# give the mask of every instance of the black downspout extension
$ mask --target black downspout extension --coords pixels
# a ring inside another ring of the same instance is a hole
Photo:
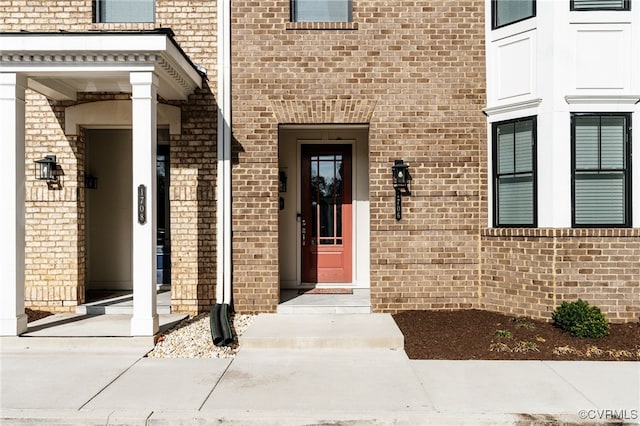
[[[230,308],[229,304],[221,304],[220,319],[223,339],[221,345],[222,346],[229,346],[233,343],[234,339],[232,327],[229,318],[229,308]]]
[[[216,303],[212,308],[210,314],[210,325],[211,333],[214,345],[219,346],[229,346],[234,342],[233,333],[229,318],[229,304],[222,304]]]
[[[212,306],[210,314],[210,326],[211,334],[213,341],[214,345],[219,346],[223,339],[220,320],[220,314],[221,308],[220,310],[221,304],[216,304]]]

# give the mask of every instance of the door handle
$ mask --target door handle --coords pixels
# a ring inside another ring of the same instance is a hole
[[[303,219],[301,225],[301,232],[302,246],[305,246],[306,244],[306,220]]]

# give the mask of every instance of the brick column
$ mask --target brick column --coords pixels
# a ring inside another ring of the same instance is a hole
[[[27,330],[27,317],[25,313],[25,186],[25,90],[27,83],[26,77],[15,73],[0,73],[0,154],[0,198],[4,206],[0,209],[0,233],[2,237],[4,249],[0,259],[0,269],[2,276],[0,283],[0,335],[19,335]]]
[[[156,75],[151,72],[137,72],[129,74],[132,87],[132,152],[133,174],[133,249],[132,270],[134,306],[131,324],[131,335],[136,336],[154,335],[159,329],[159,324],[156,307],[156,194],[157,92],[158,80]]]

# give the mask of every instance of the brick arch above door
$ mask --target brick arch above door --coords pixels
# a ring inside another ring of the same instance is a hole
[[[372,99],[335,99],[327,100],[323,99],[309,100],[293,100],[271,99],[271,106],[278,123],[295,124],[340,123],[346,123],[359,124],[371,122],[377,101]]]

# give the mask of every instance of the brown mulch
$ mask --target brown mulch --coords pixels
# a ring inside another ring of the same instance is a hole
[[[549,322],[511,316],[481,310],[463,310],[459,311],[404,311],[393,316],[405,338],[405,350],[410,359],[437,359],[460,360],[474,359],[493,360],[640,360],[640,323],[610,324],[610,335],[600,339],[576,338],[562,331]]]
[[[51,312],[38,310],[34,310],[29,308],[25,308],[25,312],[28,318],[28,322],[30,322],[38,320],[54,314]]]

